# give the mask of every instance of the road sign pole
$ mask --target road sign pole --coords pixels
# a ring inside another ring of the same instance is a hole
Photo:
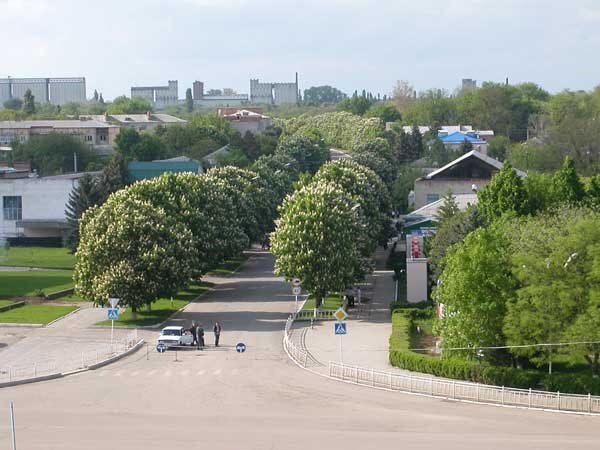
[[[12,450],[16,450],[16,436],[15,429],[14,410],[14,406],[12,400],[10,403],[11,424],[12,444]]]
[[[343,355],[342,340],[343,336],[344,335],[340,334],[339,346],[340,352],[340,361],[343,365]]]
[[[293,312],[297,313],[298,311],[298,295],[295,295],[295,311]]]
[[[111,320],[111,352],[113,352],[113,346],[114,328],[114,320],[115,319]]]

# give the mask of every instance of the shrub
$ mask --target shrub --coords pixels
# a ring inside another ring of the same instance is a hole
[[[551,375],[547,375],[543,378],[541,383],[544,388],[549,391],[557,391],[566,393],[585,394],[600,395],[600,378],[595,378],[590,374],[553,374]]]
[[[393,311],[392,320],[392,334],[389,342],[390,346],[389,359],[391,365],[411,371],[430,374],[445,378],[476,382],[484,384],[521,388],[537,387],[540,383],[543,375],[539,372],[508,367],[498,367],[479,362],[456,358],[434,357],[413,352],[408,350],[410,331],[414,318],[430,315],[431,303],[427,302],[413,305],[406,305],[392,304]]]

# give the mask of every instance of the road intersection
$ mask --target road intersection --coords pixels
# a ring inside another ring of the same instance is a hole
[[[213,292],[184,310],[169,324],[188,325],[194,320],[203,324],[210,347],[204,351],[189,350],[157,354],[153,347],[157,332],[141,332],[151,345],[118,362],[97,370],[52,381],[0,389],[0,412],[0,445],[9,445],[8,402],[14,400],[18,445],[25,449],[161,449],[188,446],[216,449],[396,449],[400,447],[414,449],[535,449],[539,448],[578,449],[597,448],[600,435],[598,418],[449,402],[436,399],[382,391],[345,384],[308,373],[290,362],[282,348],[283,326],[295,303],[288,284],[272,275],[273,258],[267,253],[257,252],[235,276],[220,281]],[[212,325],[216,319],[223,325],[222,347],[212,348]],[[248,349],[241,355],[234,348],[238,342],[244,342]]]

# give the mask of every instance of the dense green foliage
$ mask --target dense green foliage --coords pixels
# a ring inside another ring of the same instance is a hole
[[[13,143],[13,150],[10,155],[10,162],[27,162],[31,164],[32,169],[35,169],[40,176],[54,175],[64,173],[70,173],[74,172],[75,166],[75,154],[77,161],[77,167],[79,171],[86,169],[90,164],[96,162],[97,158],[90,148],[77,138],[68,135],[56,133],[52,133],[45,135],[38,135],[32,136],[26,143]]]
[[[328,85],[322,86],[314,86],[304,91],[303,103],[307,105],[316,106],[327,104],[336,104],[345,99],[346,95],[338,89]]]
[[[373,138],[380,136],[384,129],[384,124],[379,118],[365,118],[346,112],[336,112],[334,113],[327,113],[313,116],[303,115],[285,120],[277,120],[277,122],[282,128],[285,136],[289,136],[299,132],[300,134],[305,130],[317,130],[322,136],[328,146],[342,149],[349,150]]]

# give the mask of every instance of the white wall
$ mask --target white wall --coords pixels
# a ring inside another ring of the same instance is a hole
[[[455,195],[460,194],[472,194],[473,192],[472,187],[474,183],[479,189],[487,184],[491,181],[488,179],[434,179],[430,180],[422,179],[416,180],[414,185],[415,201],[415,209],[419,209],[429,203],[427,200],[427,194],[438,194],[440,199],[447,193],[450,188]]]
[[[410,303],[415,303],[428,300],[427,291],[427,258],[421,258],[415,259],[407,258],[406,262],[407,272],[407,301]]]
[[[0,209],[3,205],[2,196],[22,196],[22,220],[65,220],[65,210],[69,195],[78,179],[53,178],[44,178],[0,179]],[[15,237],[23,229],[17,230],[15,221],[5,221],[3,211],[0,210],[0,237]]]

